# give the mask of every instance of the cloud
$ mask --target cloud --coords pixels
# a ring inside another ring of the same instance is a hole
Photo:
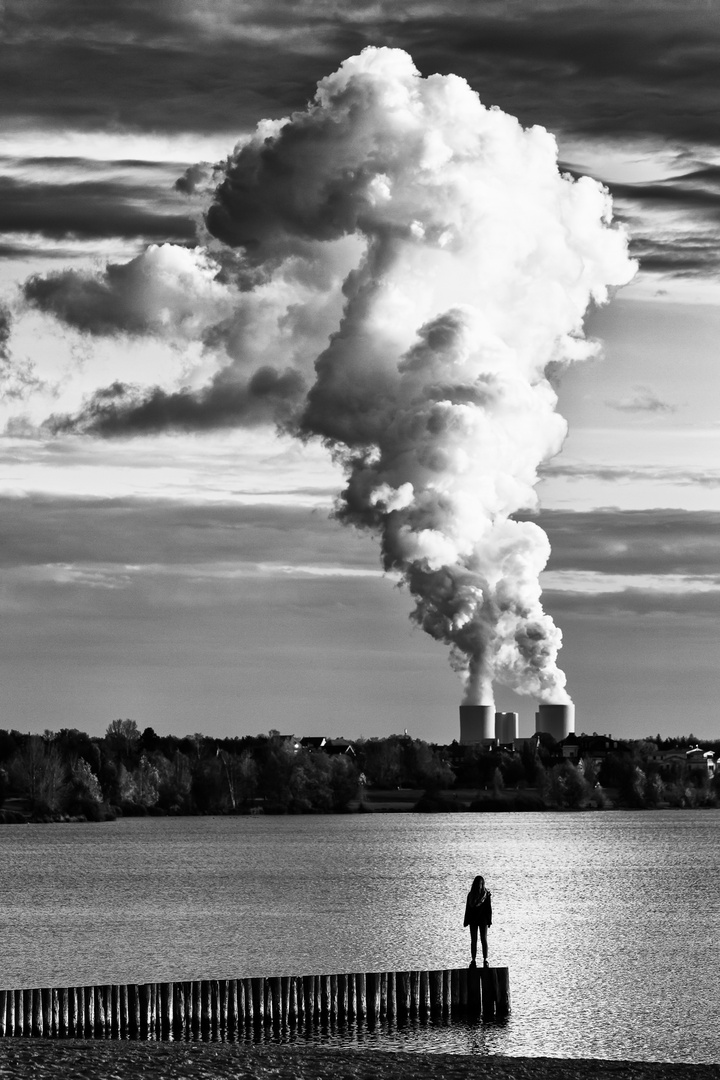
[[[200,390],[183,389],[169,392],[157,387],[150,390],[126,385],[118,382],[95,392],[78,416],[53,415],[46,422],[46,428],[55,434],[76,431],[92,433],[110,437],[143,433],[158,433],[169,429],[196,431],[287,421],[304,396],[305,386],[301,375],[293,369],[278,370],[269,366],[260,369],[243,382],[231,380],[226,369],[208,386]]]
[[[23,499],[0,497],[0,510],[3,521],[3,543],[0,553],[0,565],[6,570],[15,567],[58,565],[153,567],[221,566],[227,568],[237,565],[287,564],[290,549],[294,564],[328,569],[347,568],[363,574],[378,571],[377,548],[359,533],[340,528],[327,511],[266,503],[247,506],[220,504],[209,506],[176,501],[134,498],[92,499],[31,496]]]
[[[149,184],[140,186],[123,183],[118,180],[88,180],[64,184],[34,181],[5,175],[0,177],[0,232],[10,235],[17,233],[32,233],[58,239],[73,237],[142,237],[148,240],[194,241],[196,226],[177,195],[174,207],[167,195]]]
[[[94,335],[121,333],[131,335],[198,336],[206,325],[228,314],[231,309],[231,300],[225,288],[217,282],[218,268],[203,252],[167,244],[160,246],[153,245],[127,264],[108,264],[104,270],[93,274],[70,269],[31,277],[24,283],[23,292],[26,302],[42,311],[52,314],[74,328]]]
[[[671,413],[676,411],[678,407],[660,399],[650,387],[643,385],[634,385],[632,394],[619,399],[606,400],[605,404],[616,411],[634,413]]]
[[[19,359],[13,356],[10,347],[10,341],[12,330],[12,316],[9,308],[0,302],[0,401],[20,401],[44,386],[43,381],[36,376],[34,364],[28,359]]]
[[[709,469],[700,471],[691,469],[644,466],[606,466],[587,463],[573,464],[575,463],[548,462],[542,466],[541,476],[566,478],[572,481],[597,480],[622,483],[637,481],[676,485],[715,488],[720,486],[720,470]]]
[[[665,509],[626,511],[607,509],[582,512],[543,510],[535,519],[547,533],[551,543],[551,554],[548,564],[548,571],[577,571],[618,575],[677,575],[718,577],[720,573],[717,539],[720,528],[720,513],[709,511],[688,511]]]
[[[147,5],[121,0],[100,12],[83,0],[28,0],[7,13],[0,63],[0,108],[6,119],[33,118],[35,122],[104,128],[111,124],[141,128],[238,130],[250,128],[259,116],[279,116],[308,98],[318,75],[368,44],[401,47],[413,54],[423,74],[453,71],[468,79],[483,99],[519,116],[524,123],[541,123],[556,129],[604,132],[658,133],[671,138],[716,141],[716,74],[720,52],[720,12],[704,0],[635,0],[631,5],[604,0],[516,0],[512,2],[453,0],[442,4],[416,0],[397,5],[276,0],[272,5],[251,0],[240,7],[223,1],[206,7],[180,0]],[[243,93],[236,93],[240,71]]]

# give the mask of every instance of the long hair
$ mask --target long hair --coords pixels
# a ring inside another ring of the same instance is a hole
[[[473,901],[484,892],[484,878],[478,875],[474,879],[471,887],[470,894]]]

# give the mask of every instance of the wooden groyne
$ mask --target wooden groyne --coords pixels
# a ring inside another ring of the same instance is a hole
[[[371,1027],[383,1019],[400,1023],[470,1015],[505,1016],[510,1008],[508,968],[470,968],[457,969],[244,978],[240,979],[0,990],[0,1038],[13,1036],[194,1041],[242,1039],[257,1029],[271,1028],[278,1030],[324,1022],[353,1022]]]

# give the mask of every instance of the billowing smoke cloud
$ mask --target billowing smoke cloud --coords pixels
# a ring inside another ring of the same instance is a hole
[[[347,485],[337,505],[338,519],[379,534],[385,568],[399,571],[415,599],[414,618],[431,636],[450,645],[452,662],[466,680],[465,701],[490,703],[495,681],[548,701],[567,700],[564,675],[556,664],[562,636],[541,606],[539,576],[549,556],[549,541],[538,525],[513,520],[512,513],[536,506],[537,467],[560,450],[567,426],[555,410],[557,397],[546,375],[595,351],[582,337],[582,321],[589,304],[607,301],[608,287],[625,284],[634,273],[624,234],[610,225],[610,197],[595,181],[559,174],[555,139],[542,128],[524,130],[514,118],[484,106],[462,78],[436,75],[423,80],[403,51],[370,48],[322,81],[309,108],[283,121],[266,121],[230,158],[206,220],[223,290],[238,287],[238,309],[204,333],[228,350],[232,372],[258,370],[260,361],[298,372],[310,390],[284,402],[283,424],[302,438],[320,437],[346,469]],[[142,402],[124,412],[111,394],[112,421],[91,402],[100,431],[137,422]],[[213,383],[205,397],[218,404]]]
[[[582,339],[582,318],[590,302],[607,300],[607,286],[628,282],[633,272],[623,233],[609,227],[610,202],[596,182],[559,175],[554,138],[541,128],[524,131],[515,119],[483,105],[465,82],[452,76],[421,79],[408,56],[400,51],[368,49],[320,83],[314,104],[285,124],[261,125],[254,139],[236,154],[207,219],[210,230],[228,244],[242,246],[259,266],[301,238],[329,240],[351,232],[365,240],[364,256],[343,286],[347,300],[340,325],[316,363],[316,376],[298,426],[302,435],[322,437],[348,471],[348,484],[336,509],[339,519],[380,533],[385,568],[399,570],[416,600],[414,618],[428,633],[451,646],[452,663],[466,677],[466,702],[490,702],[495,680],[550,701],[566,700],[565,677],[556,664],[562,635],[541,607],[539,577],[550,553],[547,537],[534,523],[512,521],[512,512],[536,506],[537,467],[559,450],[566,431],[544,369],[587,356],[592,350]]]

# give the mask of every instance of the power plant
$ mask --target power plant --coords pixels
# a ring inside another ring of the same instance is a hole
[[[493,705],[460,705],[460,742],[467,745],[476,744],[490,745],[495,743],[495,710]]]
[[[575,731],[575,709],[573,703],[561,704],[541,703],[535,715],[535,733],[545,733],[550,735],[558,742],[562,741]]]
[[[464,745],[480,744],[486,746],[500,745],[505,746],[513,745],[519,740],[519,717],[517,712],[496,712],[493,705],[461,705],[459,709],[460,717],[460,743]],[[535,733],[546,733],[559,743],[575,731],[575,706],[571,703],[541,703],[535,714]]]

